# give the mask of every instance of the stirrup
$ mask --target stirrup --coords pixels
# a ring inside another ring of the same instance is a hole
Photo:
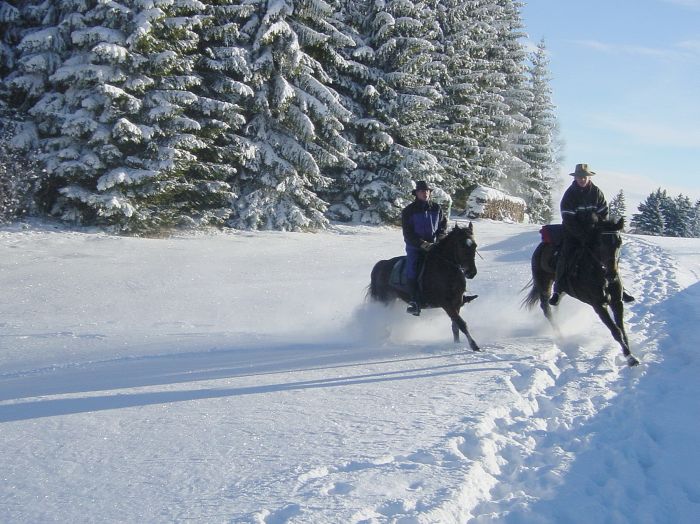
[[[415,316],[420,316],[421,311],[419,305],[414,301],[410,301],[409,304],[408,309],[407,307],[406,312],[411,314]]]

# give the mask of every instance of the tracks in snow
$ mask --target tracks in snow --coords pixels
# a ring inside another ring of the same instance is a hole
[[[680,289],[674,277],[673,263],[663,250],[641,239],[632,239],[624,246],[621,268],[627,288],[637,296],[637,302],[626,309],[626,323],[633,350],[643,361],[638,369],[627,368],[617,346],[602,324],[586,341],[566,340],[556,343],[546,339],[531,339],[489,348],[486,358],[507,363],[501,386],[509,392],[511,403],[491,408],[477,417],[466,416],[449,434],[428,449],[417,449],[411,454],[378,456],[371,460],[319,466],[300,472],[294,490],[305,503],[290,502],[276,511],[262,510],[249,516],[253,522],[321,522],[312,507],[314,499],[328,511],[325,521],[362,523],[381,522],[503,522],[526,515],[533,503],[555,496],[576,459],[591,446],[594,435],[586,430],[613,402],[618,394],[634,388],[646,366],[658,360],[657,341],[664,332],[664,321],[654,316],[653,307]],[[353,501],[372,500],[369,490],[379,501],[375,506],[353,507]]]

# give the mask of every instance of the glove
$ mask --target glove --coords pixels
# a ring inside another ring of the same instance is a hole
[[[420,245],[420,248],[427,253],[428,252],[433,248],[435,244],[430,242],[424,241],[422,241]]]

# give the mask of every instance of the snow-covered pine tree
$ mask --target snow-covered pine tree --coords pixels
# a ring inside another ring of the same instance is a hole
[[[47,0],[39,3],[23,3],[19,10],[19,18],[12,18],[12,11],[6,11],[8,29],[7,33],[3,32],[3,38],[20,38],[15,50],[14,66],[3,79],[3,94],[9,105],[24,114],[50,88],[48,80],[62,62],[64,55],[70,44],[69,24],[59,24],[72,12],[73,4],[68,1],[59,6]]]
[[[17,45],[21,39],[20,32],[20,11],[13,5],[4,0],[0,0],[0,79],[7,75],[10,71],[14,69],[15,63]]]
[[[328,223],[324,213],[328,205],[317,194],[331,182],[325,173],[341,167],[351,169],[355,164],[348,158],[349,144],[342,136],[343,123],[350,118],[350,112],[341,104],[339,95],[330,87],[331,81],[323,65],[342,59],[335,49],[341,41],[347,45],[352,43],[329,22],[333,17],[336,6],[319,0],[249,0],[257,8],[241,30],[241,35],[250,45],[253,97],[245,133],[251,154],[239,173],[240,196],[235,205],[235,215],[230,222],[232,226],[242,228],[300,230],[323,227]]]
[[[621,218],[625,218],[626,214],[626,205],[624,193],[622,189],[609,201],[609,217],[614,220]]]
[[[663,208],[666,212],[665,216],[666,222],[665,235],[668,236],[688,238],[693,237],[693,219],[694,209],[691,200],[686,196],[680,194],[675,198],[669,198],[668,205]]]
[[[506,151],[509,155],[505,169],[505,177],[499,186],[511,194],[522,197],[531,195],[529,184],[531,168],[524,155],[530,146],[520,139],[531,128],[531,122],[525,113],[531,107],[533,95],[528,82],[527,65],[527,52],[521,40],[527,36],[523,31],[523,24],[520,14],[522,3],[516,0],[494,0],[500,9],[495,20],[498,41],[503,50],[502,54],[494,53],[491,60],[497,70],[504,75],[505,85],[501,90],[506,107],[506,118],[500,124],[506,134]]]
[[[122,5],[108,8],[102,3],[74,1],[62,3],[50,19],[53,25],[26,35],[20,46],[23,52],[22,61],[30,64],[37,51],[41,52],[45,47],[53,45],[55,49],[51,68],[42,68],[38,71],[45,76],[45,90],[28,111],[36,125],[41,150],[39,157],[47,169],[50,189],[44,195],[46,205],[63,219],[90,224],[97,222],[103,208],[105,217],[113,210],[131,207],[116,195],[98,195],[95,190],[97,180],[115,153],[105,136],[109,136],[108,119],[104,113],[107,97],[100,93],[103,88],[106,93],[112,88],[117,89],[124,76],[122,65],[125,61],[125,36],[121,29],[126,22],[124,14],[129,9]],[[30,74],[11,78],[11,85],[25,88],[31,101],[33,92],[25,87]],[[135,100],[125,100],[125,112],[138,111],[139,103]],[[59,36],[61,44],[59,48],[54,42]]]
[[[0,223],[9,222],[36,211],[35,195],[41,185],[44,174],[36,163],[27,158],[26,152],[12,146],[13,139],[16,135],[18,127],[22,125],[14,111],[10,110],[0,103]]]
[[[692,228],[692,233],[694,238],[700,238],[700,200],[695,202],[693,207]]]
[[[438,118],[431,129],[432,150],[445,171],[445,176],[458,194],[466,193],[466,189],[475,184],[477,180],[475,169],[471,164],[472,160],[480,152],[475,132],[474,109],[481,88],[472,69],[479,67],[479,60],[473,51],[474,39],[480,30],[477,26],[481,23],[474,17],[473,2],[465,2],[461,0],[439,0],[435,7],[439,30],[436,43],[437,51],[434,61],[439,64],[437,71],[442,96],[437,105]]]
[[[431,145],[431,127],[438,116],[434,109],[440,95],[435,85],[436,75],[433,60],[436,31],[435,16],[429,5],[408,0],[390,0],[370,4],[367,28],[368,47],[373,50],[371,66],[380,72],[376,83],[366,86],[364,102],[371,120],[367,122],[369,131],[387,146],[380,158],[374,157],[375,163],[363,183],[366,190],[383,200],[379,202],[381,213],[398,220],[400,209],[404,206],[412,188],[412,181],[421,179],[441,183],[443,170],[436,157],[428,151]]]
[[[692,226],[692,236],[696,238],[700,238],[700,200],[695,202],[693,207]]]
[[[152,231],[179,224],[221,223],[229,214],[231,194],[229,185],[212,175],[197,156],[208,144],[200,138],[204,112],[208,110],[191,90],[202,82],[192,70],[198,56],[198,36],[194,31],[200,24],[204,5],[196,0],[139,0],[121,3],[74,0],[60,3],[60,9],[48,9],[42,20],[52,25],[27,34],[21,44],[23,67],[8,79],[11,88],[25,91],[27,100],[34,103],[28,111],[35,121],[42,151],[41,156],[49,175],[47,196],[53,201],[52,212],[64,219],[80,223],[105,225],[120,231]],[[35,18],[40,10],[26,11]]]
[[[330,204],[327,215],[330,219],[374,224],[396,221],[400,213],[404,188],[401,184],[398,193],[389,149],[394,142],[387,124],[376,110],[379,94],[376,87],[382,75],[375,62],[375,52],[369,44],[372,21],[370,15],[374,0],[342,0],[339,29],[353,41],[353,46],[339,49],[344,59],[343,67],[329,71],[335,88],[340,95],[344,105],[351,111],[352,115],[346,126],[344,134],[352,144],[351,157],[357,166],[352,170],[339,172],[333,176],[332,184],[322,195]]]
[[[464,3],[465,16],[471,22],[460,37],[465,39],[463,52],[469,53],[470,68],[468,81],[477,88],[469,88],[460,94],[460,105],[469,109],[467,120],[471,138],[477,142],[478,152],[470,161],[472,173],[469,181],[504,189],[510,172],[518,162],[512,150],[512,136],[521,123],[514,103],[516,90],[519,94],[522,83],[519,78],[522,73],[515,57],[521,54],[522,50],[514,46],[520,31],[516,31],[518,22],[512,18],[513,12],[509,8],[509,3],[472,0]],[[507,85],[509,81],[514,81],[513,89]]]
[[[195,68],[199,58],[199,32],[205,16],[206,6],[197,0],[156,0],[155,5],[149,0],[136,0],[132,28],[127,40],[131,54],[129,76],[125,80],[125,92],[140,103],[140,110],[132,116],[117,111],[117,119],[110,131],[113,140],[126,153],[120,165],[108,171],[98,179],[97,191],[127,196],[132,213],[121,213],[125,221],[120,227],[130,230],[156,230],[177,225],[186,227],[207,224],[223,224],[230,214],[230,205],[233,195],[227,179],[231,169],[210,157],[209,147],[220,128],[210,118],[216,104],[198,95],[202,81]]]
[[[665,190],[658,189],[652,193],[638,206],[639,213],[632,215],[631,225],[632,229],[637,233],[659,236],[665,235],[666,229],[666,222],[664,208],[667,207],[669,198]]]
[[[251,83],[253,74],[250,65],[250,53],[244,42],[245,38],[241,36],[240,29],[256,11],[255,4],[234,0],[206,0],[207,7],[200,34],[200,54],[196,68],[203,81],[197,90],[203,115],[201,139],[208,145],[199,155],[199,167],[207,170],[212,178],[227,182],[233,187],[229,205],[234,208],[239,186],[238,173],[242,166],[254,157],[254,151],[242,132],[248,117],[246,108],[252,105],[254,93]]]
[[[529,86],[532,96],[524,114],[530,120],[530,125],[526,132],[521,135],[520,139],[522,159],[530,166],[527,175],[523,181],[523,197],[527,203],[531,222],[549,223],[552,218],[551,188],[557,165],[555,146],[557,123],[550,84],[549,61],[544,40],[540,40],[537,50],[530,55],[529,78]]]

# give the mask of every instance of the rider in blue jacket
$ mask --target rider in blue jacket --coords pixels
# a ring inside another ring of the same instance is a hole
[[[417,316],[420,315],[421,302],[418,279],[426,254],[434,247],[434,243],[446,234],[447,220],[438,204],[429,200],[433,189],[424,181],[418,181],[412,193],[415,197],[414,201],[402,210],[402,225],[403,235],[406,246],[407,259],[405,273],[411,292],[411,298],[407,312]]]

